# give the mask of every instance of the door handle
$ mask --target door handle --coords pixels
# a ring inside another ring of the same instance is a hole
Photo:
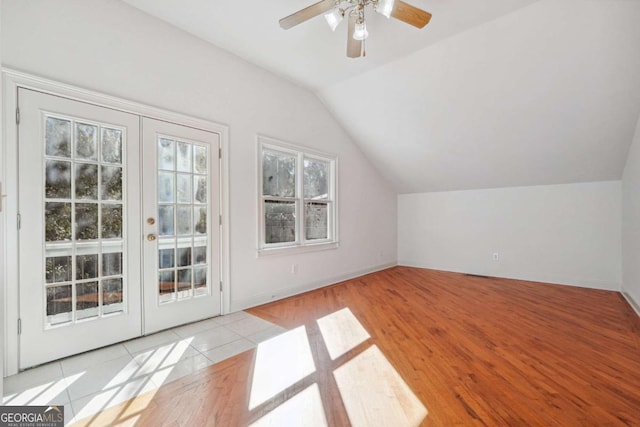
[[[147,222],[150,226],[151,225],[155,224],[155,219],[153,217],[149,217],[148,219],[147,217]]]
[[[156,235],[154,234],[148,234],[147,236],[147,240],[150,241],[155,241],[156,239]]]

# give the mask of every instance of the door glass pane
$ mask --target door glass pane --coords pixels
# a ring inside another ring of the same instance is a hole
[[[195,234],[199,235],[203,235],[207,234],[207,207],[195,207]]]
[[[166,170],[175,170],[174,163],[174,141],[167,139],[163,138],[159,138],[158,143],[158,168]]]
[[[206,184],[207,180],[207,176],[195,175],[194,178],[194,197],[196,203],[207,203],[207,186]]]
[[[97,161],[97,145],[98,127],[92,125],[77,123],[76,126],[76,151],[76,158]]]
[[[45,197],[51,199],[67,199],[71,198],[71,163],[66,161],[46,160],[45,183]]]
[[[97,200],[98,196],[98,166],[93,164],[84,164],[80,163],[75,166],[75,199]]]
[[[76,280],[90,279],[98,277],[98,257],[97,253],[92,255],[80,255],[76,256]]]
[[[122,252],[118,252],[116,253],[104,253],[102,256],[102,276],[114,276],[121,275],[123,271],[122,266]]]
[[[178,178],[177,186],[178,192],[178,203],[191,203],[191,183],[192,179],[191,174],[178,173]]]
[[[162,236],[168,236],[174,234],[174,205],[159,205],[158,223],[159,233]]]
[[[46,292],[46,312],[47,322],[51,325],[55,325],[69,322],[73,319],[72,314],[72,285],[66,285],[64,286],[55,286],[47,287]]]
[[[178,272],[178,277],[177,288],[178,292],[192,291],[191,290],[191,269],[179,269]],[[183,294],[179,297],[183,298],[191,295],[190,292]]]
[[[208,171],[210,148],[196,143],[169,140],[165,138],[158,138],[157,144],[158,152],[158,233],[160,237],[158,245],[158,297],[160,303],[174,302],[210,293],[206,274],[208,257],[208,217],[209,209],[207,192],[209,180]],[[199,266],[194,269],[195,262]]]
[[[197,246],[193,248],[193,263],[196,264],[206,264],[207,260],[206,257],[207,248],[203,246]]]
[[[174,202],[174,180],[175,174],[172,172],[159,172],[158,175],[158,202]]]
[[[295,202],[273,201],[265,201],[265,243],[272,243],[292,242],[296,241],[295,218]]]
[[[125,307],[124,292],[125,281],[123,276],[126,244],[124,221],[126,208],[122,201],[125,197],[126,173],[123,163],[124,132],[110,125],[90,124],[71,118],[47,117],[45,121],[45,159],[44,236],[46,257],[44,274],[46,301],[46,326],[66,324],[124,311]]]
[[[99,314],[99,303],[98,282],[90,282],[86,283],[78,283],[76,286],[76,317],[78,320],[93,317],[97,317]]]
[[[48,242],[65,241],[71,239],[71,209],[72,203],[63,203],[45,202],[45,240]]]
[[[177,199],[178,203],[191,203],[191,198],[192,194],[191,189],[192,178],[191,174],[177,174]]]
[[[98,239],[98,205],[96,204],[76,203],[75,216],[76,233],[75,238],[78,240],[89,240]]]
[[[179,142],[177,145],[177,170],[183,172],[192,172],[191,163],[192,165],[192,145],[187,143]]]
[[[67,158],[71,157],[71,121],[52,117],[47,117],[46,122],[46,148],[45,152],[47,156],[63,157]]]
[[[191,206],[177,206],[177,216],[176,220],[177,228],[177,235],[188,235],[192,234],[192,214],[193,210]]]
[[[164,269],[168,268],[172,268],[175,266],[174,257],[174,248],[168,249],[159,249],[159,268]]]
[[[120,312],[122,312],[124,308],[123,303],[123,278],[112,279],[102,280],[103,311],[103,314],[110,314]]]
[[[178,266],[181,267],[190,266],[191,264],[191,247],[187,247],[185,248],[178,248]]]
[[[206,294],[207,280],[207,267],[203,268],[194,268],[194,294],[197,296],[201,295]]]
[[[122,182],[123,176],[121,167],[117,167],[103,166],[101,169],[101,200],[118,201],[122,200]]]
[[[194,145],[194,150],[195,166],[194,168],[196,173],[203,174],[207,174],[208,172],[207,168],[208,160],[207,147]]]
[[[102,128],[102,139],[101,143],[102,151],[102,161],[106,163],[114,163],[118,164],[122,163],[123,134],[121,130],[105,128]]]
[[[67,282],[72,280],[72,266],[71,262],[72,258],[71,256],[62,256],[58,257],[46,257],[46,283],[52,283]]]
[[[174,269],[169,271],[160,271],[158,275],[159,285],[159,299],[160,303],[172,301],[175,297],[175,273]]]
[[[122,236],[123,221],[122,212],[122,205],[118,204],[102,204],[102,238],[121,238]]]

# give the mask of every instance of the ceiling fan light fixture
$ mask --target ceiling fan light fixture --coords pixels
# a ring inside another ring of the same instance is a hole
[[[333,31],[335,31],[338,25],[339,25],[343,18],[343,13],[339,8],[335,8],[331,10],[331,11],[324,15],[325,19],[327,23]]]
[[[386,17],[386,18],[390,18],[392,12],[394,7],[395,1],[396,0],[378,0],[375,10],[380,14]]]
[[[353,35],[353,39],[361,41],[366,39],[369,36],[366,26],[365,22],[362,22],[355,25],[355,29]]]

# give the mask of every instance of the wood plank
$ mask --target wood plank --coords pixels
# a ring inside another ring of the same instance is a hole
[[[640,400],[640,320],[619,293],[605,291],[504,279],[471,277],[460,274],[404,267],[390,269],[249,310],[253,314],[290,329],[304,325],[316,370],[254,409],[249,410],[255,355],[254,349],[166,385],[156,391],[110,409],[91,420],[83,420],[79,425],[135,422],[140,425],[248,425],[270,414],[281,416],[286,407],[305,407],[286,403],[296,396],[305,397],[318,390],[328,426],[346,426],[359,420],[349,420],[343,397],[347,393],[344,373],[366,371],[355,362],[376,348],[395,372],[378,378],[368,372],[372,386],[366,396],[398,376],[428,412],[422,425],[546,425],[637,425]],[[359,327],[345,325],[345,335],[337,338],[341,354],[349,337],[356,336],[352,347],[343,354],[330,356],[323,334],[340,334],[341,329],[335,322],[354,322],[354,318],[369,335],[367,339],[358,332]],[[397,392],[398,403],[413,412],[412,398]],[[381,410],[386,403],[377,396],[371,410]],[[351,409],[359,399],[352,394],[347,396]],[[342,391],[334,375],[338,369],[341,373]],[[329,319],[321,328],[317,319]],[[379,366],[388,366],[383,358]],[[354,316],[344,315],[345,308]]]

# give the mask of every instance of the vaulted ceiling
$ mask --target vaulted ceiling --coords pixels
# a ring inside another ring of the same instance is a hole
[[[371,160],[400,193],[579,182],[620,179],[640,109],[640,0],[405,0],[434,14],[430,24],[421,30],[370,12],[366,21],[370,35],[366,42],[366,58],[346,59],[346,27],[345,22],[333,33],[320,16],[284,32],[277,20],[310,4],[315,0],[181,0],[124,0],[129,4],[314,91]]]

